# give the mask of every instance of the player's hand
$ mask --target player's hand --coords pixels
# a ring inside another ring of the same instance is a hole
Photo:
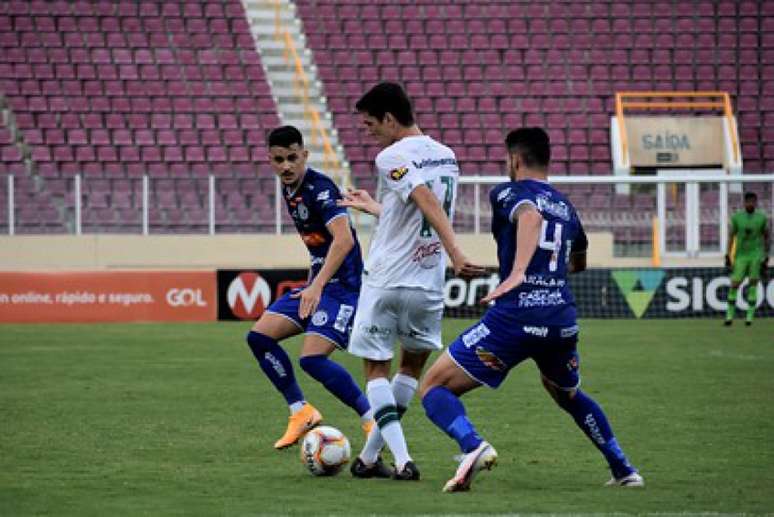
[[[480,300],[480,303],[486,305],[510,291],[516,288],[524,282],[525,278],[524,272],[518,272],[516,273],[512,273],[500,284],[491,292],[486,296]]]
[[[730,270],[732,266],[730,258],[731,257],[727,254],[726,253],[724,264],[726,269]]]
[[[381,211],[381,205],[373,199],[367,191],[362,189],[347,189],[347,191],[342,194],[343,199],[337,201],[337,205],[343,207],[353,208],[362,212],[370,214],[378,217]]]
[[[450,255],[450,259],[452,263],[452,267],[456,276],[466,278],[485,275],[486,269],[469,261],[459,248],[455,248]]]
[[[299,316],[302,320],[307,318],[316,311],[321,298],[322,288],[317,286],[314,282],[302,290],[290,296],[293,298],[300,298],[299,312]]]

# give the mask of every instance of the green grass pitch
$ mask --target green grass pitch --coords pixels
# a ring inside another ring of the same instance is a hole
[[[526,363],[513,371],[501,390],[480,389],[462,399],[479,430],[499,451],[500,463],[493,471],[481,474],[470,493],[443,494],[440,489],[455,468],[456,445],[429,422],[416,399],[403,421],[410,450],[421,470],[422,480],[416,483],[353,479],[347,471],[333,478],[314,478],[303,469],[297,449],[277,452],[271,446],[284,430],[287,414],[285,404],[260,371],[243,340],[248,323],[0,326],[0,515],[179,515],[334,514],[527,513],[774,512],[774,320],[758,319],[753,327],[723,328],[718,320],[628,321],[583,320],[580,350],[584,389],[602,404],[625,451],[647,480],[645,490],[603,489],[609,474],[599,453],[542,389],[533,363]],[[364,443],[356,416],[297,368],[296,372],[308,399],[322,411],[326,422],[345,431],[356,453]],[[333,356],[347,366],[362,381],[360,361],[341,352]],[[469,321],[448,319],[444,331],[447,344]],[[292,356],[298,355],[299,338],[285,343]]]

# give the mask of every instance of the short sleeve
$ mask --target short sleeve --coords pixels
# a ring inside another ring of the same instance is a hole
[[[316,210],[320,215],[325,225],[337,217],[348,215],[347,209],[337,205],[337,201],[341,199],[341,195],[337,187],[331,183],[326,182],[318,185],[313,193],[314,198],[313,205]]]
[[[571,253],[582,253],[587,251],[588,247],[588,241],[587,236],[584,229],[579,220],[576,219],[578,227],[578,231],[576,236],[571,245]]]
[[[426,184],[419,170],[415,168],[411,160],[402,156],[398,153],[386,153],[384,152],[377,156],[376,165],[384,187],[397,193],[404,202],[408,201],[410,195],[414,189],[421,185]]]
[[[531,194],[527,191],[515,187],[511,185],[493,193],[492,201],[493,210],[499,214],[501,218],[505,219],[511,222],[515,222],[515,217],[519,208],[526,206],[531,206],[537,209],[537,206]]]

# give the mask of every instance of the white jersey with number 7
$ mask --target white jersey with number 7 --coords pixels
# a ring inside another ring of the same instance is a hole
[[[414,188],[424,184],[428,186],[449,218],[453,218],[459,172],[458,164],[454,152],[448,147],[425,135],[418,135],[401,139],[380,152],[376,158],[379,179],[377,199],[383,207],[372,237],[369,254],[365,266],[364,282],[372,286],[385,288],[400,287],[419,288],[442,293],[445,279],[446,256],[438,236],[417,206],[409,197]]]

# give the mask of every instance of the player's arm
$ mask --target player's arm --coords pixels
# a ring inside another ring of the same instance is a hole
[[[584,230],[581,228],[579,236],[572,242],[569,258],[569,267],[568,271],[571,273],[578,273],[587,269],[587,257],[588,241]]]
[[[338,200],[337,205],[341,207],[348,207],[378,217],[380,216],[382,208],[381,204],[374,200],[366,190],[360,189],[349,189],[344,193],[342,195],[342,199]]]
[[[761,264],[761,276],[765,278],[768,272],[769,253],[770,247],[770,228],[767,221],[763,229],[764,243],[764,247],[763,258]]]
[[[332,241],[322,267],[311,283],[303,290],[299,294],[300,299],[299,316],[303,319],[314,313],[319,303],[323,288],[337,271],[355,244],[349,224],[349,220],[345,214],[333,218],[325,225],[332,236]]]
[[[532,203],[522,203],[516,210],[514,216],[516,224],[516,250],[513,267],[508,277],[490,293],[482,299],[480,303],[488,303],[520,285],[524,281],[527,268],[537,248],[543,219]]]
[[[731,267],[731,261],[730,254],[733,246],[734,240],[736,233],[736,228],[732,217],[729,227],[727,247],[727,251],[725,257],[724,256],[725,262],[725,267],[730,270]]]
[[[470,262],[456,243],[456,238],[449,219],[433,193],[426,185],[422,184],[415,187],[408,196],[418,207],[427,221],[436,232],[451,261],[455,274],[462,276],[470,276],[482,274],[485,269]]]

